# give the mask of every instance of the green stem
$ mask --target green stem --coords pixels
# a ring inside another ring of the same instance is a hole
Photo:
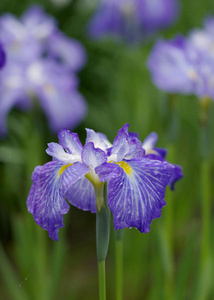
[[[116,241],[115,248],[116,260],[116,300],[122,300],[123,282],[123,231],[125,230],[121,229],[119,230],[117,230],[115,236],[116,234]]]
[[[98,263],[99,283],[99,300],[105,300],[106,298],[105,274],[105,261],[108,249],[110,232],[110,211],[106,201],[107,197],[107,183],[100,185],[94,185],[96,198],[97,207],[96,220],[96,237],[97,257]]]
[[[105,260],[101,260],[103,261],[98,261],[98,265],[99,281],[99,300],[106,300],[106,288],[105,271]]]
[[[211,175],[210,168],[210,162],[205,160],[206,161],[202,161],[201,170],[202,179],[201,177],[202,189],[202,232],[201,251],[201,255],[202,265],[204,264],[207,259],[210,252],[210,238],[211,218],[211,208],[210,210],[211,202],[211,184],[210,179]]]

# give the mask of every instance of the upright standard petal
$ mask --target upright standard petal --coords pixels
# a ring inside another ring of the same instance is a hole
[[[95,168],[100,165],[107,162],[107,157],[106,153],[102,150],[98,148],[95,148],[93,143],[91,142],[85,145],[82,152],[82,162],[86,165],[92,170],[94,171]]]
[[[68,189],[70,185],[74,183],[81,178],[88,172],[88,168],[83,165],[84,164],[77,163],[73,165],[66,165],[61,162],[53,161],[48,163],[43,166],[36,167],[32,175],[33,184],[30,191],[27,201],[28,211],[33,214],[34,219],[41,227],[49,232],[49,236],[54,240],[58,240],[58,232],[60,228],[64,226],[63,221],[62,215],[67,213],[69,210],[69,206],[65,199],[65,194]]]
[[[113,214],[114,224],[115,229],[118,229],[128,227],[135,227],[145,233],[149,231],[152,220],[161,216],[161,209],[166,203],[164,199],[165,193],[165,189],[171,177],[174,167],[165,161],[147,159],[146,157],[141,160],[136,160],[124,161],[117,164],[117,169],[114,167],[113,178],[109,179],[108,188],[108,195],[107,202]],[[102,166],[96,169],[98,175],[102,173]],[[109,170],[105,163],[103,167]],[[110,172],[108,177],[111,177]]]

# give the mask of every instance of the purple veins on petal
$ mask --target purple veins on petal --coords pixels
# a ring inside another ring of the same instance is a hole
[[[164,199],[165,193],[165,189],[171,177],[174,167],[165,161],[151,160],[145,158],[140,161],[136,161],[134,160],[126,162],[131,169],[130,175],[120,166],[121,170],[117,177],[110,179],[108,186],[108,197],[107,202],[113,214],[114,223],[115,229],[118,229],[128,227],[135,227],[141,231],[146,233],[150,230],[149,225],[151,224],[152,220],[161,216],[161,209],[166,203]]]
[[[87,167],[80,163],[76,163],[75,165],[66,165],[61,162],[57,161],[53,161],[48,163],[43,166],[36,167],[32,175],[33,183],[28,197],[27,202],[28,211],[33,214],[34,219],[41,227],[49,232],[49,236],[54,240],[58,240],[58,232],[60,228],[64,226],[63,221],[62,215],[67,213],[69,210],[69,206],[65,199],[65,194],[69,186],[74,183],[78,180],[82,178],[88,171]]]
[[[95,148],[93,143],[91,142],[85,145],[82,152],[82,162],[86,165],[92,170],[94,170],[97,166],[102,165],[102,164],[107,162],[107,157],[106,153],[102,150],[98,148]]]
[[[70,204],[82,210],[86,211],[90,211],[93,213],[97,212],[96,211],[96,202],[94,188],[92,184],[89,180],[84,177],[83,177],[70,186],[66,193],[66,197]]]
[[[81,154],[83,147],[80,141],[77,133],[73,133],[70,131],[66,129],[62,129],[58,134],[59,142],[62,147],[67,150],[68,153],[71,154],[81,156]]]

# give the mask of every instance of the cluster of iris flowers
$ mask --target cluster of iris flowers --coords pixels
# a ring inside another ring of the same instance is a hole
[[[207,17],[204,22],[204,29],[195,29],[191,31],[187,37],[178,34],[174,39],[166,41],[164,40],[159,40],[154,47],[148,59],[148,67],[151,73],[152,79],[156,86],[161,89],[170,93],[193,94],[200,98],[207,97],[214,100],[214,50],[214,17]]]
[[[84,99],[78,90],[78,80],[76,72],[80,70],[86,61],[86,55],[83,46],[76,40],[66,37],[58,28],[56,20],[52,17],[46,14],[40,6],[32,6],[18,19],[13,15],[8,13],[0,16],[0,40],[2,44],[0,48],[0,53],[1,65],[5,61],[2,46],[6,54],[7,60],[5,66],[1,69],[0,92],[1,96],[0,103],[0,133],[4,135],[7,131],[6,119],[9,112],[14,106],[26,110],[32,107],[34,98],[37,98],[47,118],[50,127],[52,131],[57,132],[62,128],[66,127],[72,129],[83,119],[87,111],[87,107]]]
[[[86,129],[87,133],[86,144],[82,146],[77,134],[64,129],[59,132],[59,143],[49,143],[46,152],[54,159],[42,166],[37,166],[32,175],[33,183],[27,201],[28,211],[33,214],[34,219],[41,227],[49,232],[49,236],[54,240],[58,240],[58,232],[60,228],[64,226],[63,221],[63,215],[69,211],[69,206],[66,200],[71,204],[83,210],[90,211],[93,213],[100,211],[104,205],[102,197],[99,197],[99,190],[102,190],[105,181],[107,184],[107,203],[113,214],[114,224],[115,229],[119,229],[127,227],[135,227],[142,232],[147,233],[150,229],[150,225],[152,220],[161,216],[161,209],[166,203],[164,199],[166,186],[169,185],[173,189],[174,183],[183,176],[182,171],[180,166],[170,164],[165,159],[166,149],[158,148],[154,148],[157,141],[157,134],[153,132],[145,139],[143,143],[139,140],[137,134],[128,132],[129,125],[125,124],[119,131],[112,145],[104,134],[95,132],[94,130]]]
[[[106,0],[102,0],[99,5],[95,14],[89,24],[88,30],[91,37],[97,39],[107,35],[111,35],[119,38],[129,43],[135,43],[149,37],[159,30],[168,26],[175,22],[179,12],[179,0]]]

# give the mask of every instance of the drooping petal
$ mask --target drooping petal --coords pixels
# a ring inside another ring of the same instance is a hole
[[[83,164],[77,163],[73,165],[69,166],[57,161],[54,161],[47,163],[43,166],[36,167],[32,175],[33,182],[27,201],[28,211],[33,214],[34,219],[41,227],[49,232],[49,236],[54,240],[58,240],[58,232],[60,228],[64,226],[63,221],[62,215],[67,213],[69,209],[69,205],[65,200],[65,194],[69,186],[74,183],[81,178],[88,172],[87,168]]]
[[[182,178],[183,176],[182,168],[178,165],[172,165],[174,166],[174,170],[171,177],[169,183],[169,185],[171,189],[172,190],[176,189],[174,187],[175,182]]]
[[[79,180],[75,183],[70,186],[66,193],[66,197],[69,202],[74,206],[85,211],[90,211],[93,213],[97,212],[96,211],[96,202],[94,188],[92,184],[89,180],[84,177],[83,178]]]
[[[108,186],[108,195],[107,202],[113,214],[115,229],[125,228],[126,227],[135,227],[142,232],[147,232],[151,229],[149,227],[153,219],[160,217],[162,208],[166,203],[164,199],[165,193],[165,189],[171,177],[174,167],[165,161],[155,160],[145,158],[140,161],[135,161],[135,160],[118,163],[122,172],[116,177],[110,179]]]
[[[86,165],[92,170],[93,170],[98,166],[102,164],[107,162],[107,157],[106,153],[102,150],[98,148],[95,148],[93,143],[91,142],[85,145],[82,152],[82,162]]]

